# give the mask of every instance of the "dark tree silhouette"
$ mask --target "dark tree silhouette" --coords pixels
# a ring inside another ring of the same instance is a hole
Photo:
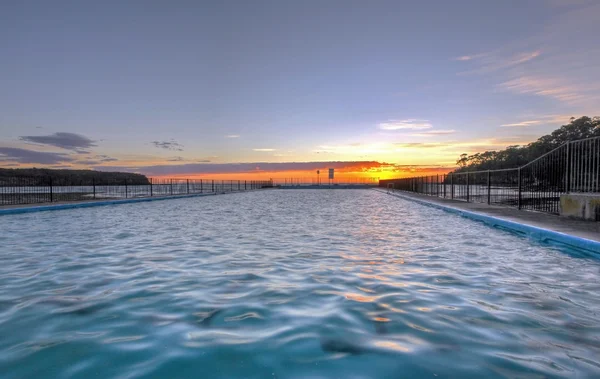
[[[453,172],[457,173],[459,172],[515,168],[521,166],[554,149],[568,142],[593,137],[600,136],[600,117],[591,117],[584,116],[577,119],[571,118],[570,123],[562,126],[548,135],[542,136],[536,141],[524,146],[508,146],[506,149],[498,151],[487,151],[470,155],[463,153],[456,162],[459,167]]]

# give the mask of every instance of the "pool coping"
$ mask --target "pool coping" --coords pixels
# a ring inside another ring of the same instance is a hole
[[[117,205],[135,203],[155,201],[180,199],[228,194],[247,192],[256,191],[254,190],[243,190],[245,191],[222,192],[215,192],[191,194],[178,195],[154,197],[146,197],[112,200],[95,200],[83,202],[64,203],[60,204],[48,205],[26,206],[22,207],[8,208],[0,209],[0,216],[38,212],[82,208]]]
[[[525,236],[537,241],[565,245],[590,252],[600,255],[600,242],[556,231],[505,219],[476,212],[460,209],[452,206],[439,204],[396,192],[389,192],[377,189],[377,191],[434,208],[439,209],[473,220],[482,222],[488,226],[495,227]]]

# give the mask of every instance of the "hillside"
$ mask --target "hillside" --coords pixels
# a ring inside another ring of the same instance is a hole
[[[54,185],[91,185],[92,183],[101,184],[123,184],[126,182],[130,185],[145,185],[150,183],[146,176],[140,174],[120,172],[105,172],[88,170],[50,169],[27,168],[19,169],[14,169],[0,168],[0,184],[11,185],[30,180],[32,184],[24,183],[28,185],[46,184],[51,178]],[[13,178],[18,178],[15,183]]]

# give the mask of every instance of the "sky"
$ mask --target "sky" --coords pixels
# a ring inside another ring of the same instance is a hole
[[[600,115],[600,52],[597,25],[600,14],[600,0],[579,0],[327,1],[315,0],[291,1],[30,1],[0,1],[0,167],[44,167],[131,171],[155,177],[273,178],[314,177],[316,170],[334,167],[341,176],[390,178],[453,170],[459,155],[526,144],[568,122],[571,117]]]

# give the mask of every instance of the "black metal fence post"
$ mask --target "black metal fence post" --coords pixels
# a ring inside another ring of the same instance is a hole
[[[521,168],[518,168],[518,209],[520,210],[522,206],[522,185]]]
[[[247,180],[245,180],[244,183],[244,189],[247,190]]]
[[[128,198],[128,185],[126,177],[125,180],[125,197]]]
[[[96,199],[96,190],[95,179],[93,176],[92,180],[93,192],[93,199]]]
[[[200,179],[200,193],[203,193],[203,181],[204,180]]]
[[[442,197],[446,198],[446,185],[447,175],[443,175],[443,192],[444,196]]]
[[[212,180],[212,191],[210,191],[214,193],[215,191],[214,180]]]
[[[466,176],[466,201],[469,202],[470,189],[469,178],[469,174],[467,171]]]
[[[571,151],[570,147],[571,143],[567,141],[566,152],[566,171],[565,169],[566,180],[565,189],[566,193],[570,193],[571,181],[571,169],[570,165],[571,161],[570,153]]]
[[[154,179],[150,178],[150,197],[154,196],[153,195],[153,180]]]
[[[454,199],[454,184],[453,175],[451,172],[450,176],[451,184],[451,199]]]
[[[189,187],[189,179],[186,179],[187,194],[191,193],[190,192]]]
[[[173,179],[170,179],[170,195],[173,195]]]
[[[491,172],[492,171],[488,170],[487,175],[487,203],[488,205],[491,204]]]
[[[50,191],[50,202],[53,202],[53,187],[52,178],[50,175],[49,179]]]

